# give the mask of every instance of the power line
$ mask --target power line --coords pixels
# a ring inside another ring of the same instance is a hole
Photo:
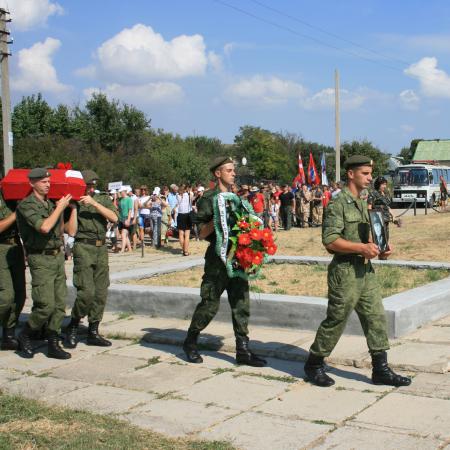
[[[230,4],[222,0],[211,0],[217,3],[234,10],[240,13],[253,18],[259,21],[267,24],[300,37],[310,40],[319,44],[320,45],[345,53],[353,57],[359,58],[377,65],[382,66],[391,70],[398,71],[402,71],[399,68],[382,63],[379,61],[354,52],[349,50],[344,49],[316,38],[303,33],[301,33],[291,28],[273,21],[264,18],[253,13],[238,7]]]
[[[411,65],[411,63],[397,58],[393,58],[386,55],[370,48],[362,45],[338,35],[330,32],[320,27],[314,25],[304,20],[292,15],[272,7],[261,2],[257,0],[248,0],[268,10],[302,24],[310,28],[337,39],[381,57],[385,59],[400,63],[407,66]]]

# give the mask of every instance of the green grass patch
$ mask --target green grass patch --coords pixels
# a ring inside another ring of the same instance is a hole
[[[278,294],[283,295],[287,294],[287,291],[286,290],[281,288],[278,288],[273,291],[273,294]]]
[[[131,319],[133,315],[131,312],[122,312],[117,315],[118,320],[120,320]]]
[[[103,450],[129,449],[144,450],[233,450],[232,445],[225,442],[217,442],[196,441],[184,438],[178,439],[169,438],[155,432],[144,430],[112,417],[93,414],[88,412],[76,411],[64,408],[48,406],[38,401],[26,399],[22,397],[6,395],[0,392],[0,448],[5,450],[22,449],[39,449],[84,450],[88,449]]]
[[[215,375],[219,375],[223,373],[232,372],[236,371],[232,368],[216,368],[212,370],[212,373]]]
[[[249,288],[249,289],[251,292],[260,293],[264,293],[265,291],[260,286],[253,284],[251,284]]]
[[[160,357],[158,356],[156,356],[149,359],[148,359],[146,363],[136,367],[135,366],[135,370],[137,370],[148,367],[152,365],[158,364],[160,361]]]

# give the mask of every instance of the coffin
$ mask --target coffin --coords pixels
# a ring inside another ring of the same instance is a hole
[[[67,194],[71,194],[74,200],[78,201],[81,196],[85,195],[86,185],[80,172],[75,170],[57,169],[48,169],[50,176],[50,189],[48,197],[52,199],[59,199]],[[32,190],[29,182],[28,175],[31,169],[10,169],[5,177],[1,180],[1,189],[5,200],[21,200],[30,194]]]

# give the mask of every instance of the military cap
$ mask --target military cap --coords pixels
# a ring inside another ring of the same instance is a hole
[[[99,176],[92,170],[88,169],[81,172],[84,180],[86,184],[96,184],[96,180],[100,179],[99,178]]]
[[[214,158],[209,168],[211,172],[214,172],[216,169],[225,164],[232,163],[234,162],[232,158],[227,156],[219,156],[215,158]]]
[[[33,179],[40,179],[48,177],[50,177],[50,174],[47,169],[43,168],[34,168],[29,172],[28,177],[30,180]]]
[[[362,166],[373,166],[373,160],[366,156],[360,155],[353,155],[351,156],[345,160],[344,165],[344,169],[347,170]]]

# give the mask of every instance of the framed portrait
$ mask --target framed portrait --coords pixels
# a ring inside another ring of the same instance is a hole
[[[374,243],[380,248],[380,252],[384,252],[388,250],[388,243],[386,229],[382,214],[381,212],[373,210],[369,210],[369,214],[371,230],[373,243]]]

